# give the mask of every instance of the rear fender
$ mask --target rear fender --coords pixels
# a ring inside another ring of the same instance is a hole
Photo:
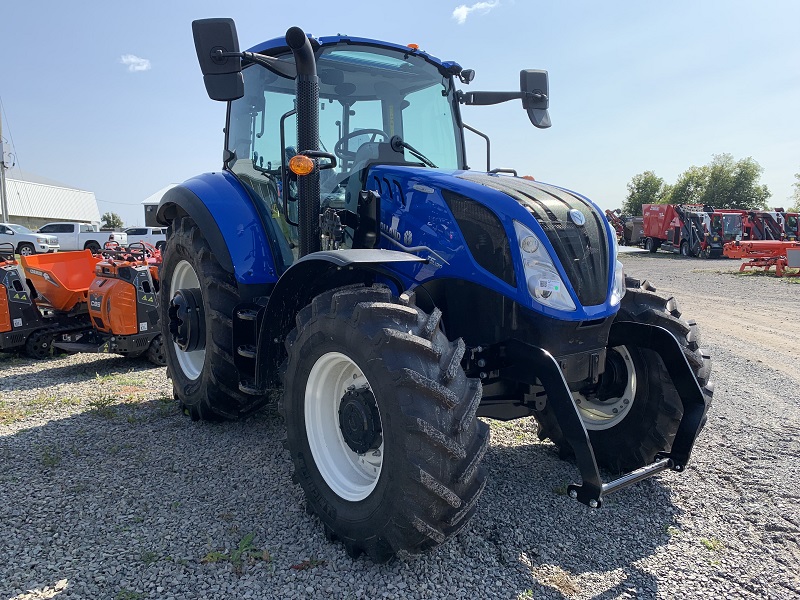
[[[267,229],[251,198],[240,182],[230,173],[223,171],[197,176],[167,191],[160,201],[157,213],[158,223],[169,225],[180,216],[187,215],[195,221],[203,233],[220,265],[235,276],[237,283],[241,285],[256,285],[271,284],[279,280]]]
[[[241,315],[249,311],[251,315],[257,314],[258,339],[254,340],[255,356],[247,356],[247,352],[237,352],[235,358],[241,381],[249,388],[250,393],[265,393],[267,389],[279,385],[279,368],[285,357],[284,340],[294,327],[297,313],[312,301],[314,297],[330,289],[359,283],[369,285],[376,282],[386,282],[399,294],[405,290],[405,284],[387,269],[387,265],[408,262],[427,262],[423,258],[399,251],[372,249],[324,251],[311,254],[294,263],[281,277],[275,286],[266,305],[242,304],[234,312],[234,348],[239,349],[250,344],[244,338],[248,329],[253,330],[252,323],[239,327]]]

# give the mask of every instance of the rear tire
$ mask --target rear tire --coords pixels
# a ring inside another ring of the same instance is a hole
[[[231,315],[240,298],[234,276],[221,267],[200,229],[190,217],[184,216],[173,221],[168,237],[165,255],[161,270],[160,317],[168,376],[172,378],[175,397],[182,411],[193,419],[214,421],[241,418],[255,411],[266,402],[266,398],[244,394],[238,388],[238,373],[234,365],[231,330]],[[204,314],[205,348],[191,352],[183,352],[173,341],[169,331],[170,319],[169,311],[171,299],[178,287],[199,289]]]
[[[287,423],[288,447],[295,467],[294,480],[304,490],[308,509],[319,516],[328,539],[342,541],[350,557],[365,553],[376,563],[388,561],[400,550],[416,554],[437,547],[464,527],[473,513],[487,478],[480,462],[489,445],[489,428],[475,417],[482,393],[480,382],[466,377],[460,364],[464,351],[463,341],[449,342],[439,328],[440,310],[429,315],[415,306],[412,300],[393,297],[388,288],[355,286],[324,292],[297,315],[297,328],[288,336],[284,394],[280,409]],[[355,403],[368,419],[351,421],[340,415]],[[354,433],[347,429],[351,422],[359,425],[352,430],[364,433],[363,453],[353,446]]]
[[[96,254],[100,252],[101,248],[99,244],[96,242],[92,241],[85,243],[84,250],[89,250],[93,253],[91,254]]]
[[[681,256],[686,257],[690,256],[689,246],[688,242],[685,241],[681,243],[680,248],[680,252]]]
[[[655,253],[658,249],[653,239],[648,237],[645,242],[645,249],[651,253]]]
[[[609,417],[605,423],[597,417],[598,412],[590,413],[578,403],[580,414],[588,431],[598,465],[616,473],[630,471],[653,462],[657,453],[670,450],[683,412],[681,401],[660,358],[655,352],[640,348],[622,346],[621,356],[631,358],[624,363],[632,366],[628,373],[634,375],[633,386],[627,385],[622,400],[626,395],[632,404],[621,403],[615,398],[601,398],[592,408],[620,406],[620,417]],[[626,292],[619,312],[615,320],[645,323],[664,327],[676,337],[709,403],[713,395],[713,385],[710,381],[711,358],[699,345],[699,333],[695,322],[682,319],[676,300],[658,295],[649,283],[626,277]],[[540,439],[550,438],[559,448],[563,455],[571,455],[571,448],[565,440],[552,410],[546,404],[544,409],[536,414]],[[619,362],[613,354],[617,349],[609,349],[607,367],[611,361]]]

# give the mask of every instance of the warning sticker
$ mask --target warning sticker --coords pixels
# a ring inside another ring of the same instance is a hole
[[[22,327],[23,323],[21,318],[16,318],[14,319],[13,320],[13,327],[16,328]]]
[[[146,322],[140,322],[139,325],[140,332],[144,332],[148,330],[148,323]]]

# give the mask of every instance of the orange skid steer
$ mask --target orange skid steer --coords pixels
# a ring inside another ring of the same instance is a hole
[[[125,250],[104,250],[102,255],[93,255],[89,250],[21,257],[34,298],[41,314],[50,318],[74,314],[84,315],[83,326],[55,332],[51,339],[54,347],[69,352],[90,352],[113,353],[133,357],[145,355],[153,364],[164,365],[165,361],[158,320],[158,280],[154,278],[144,252]]]

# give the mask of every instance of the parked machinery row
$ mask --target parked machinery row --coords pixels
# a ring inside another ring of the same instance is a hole
[[[666,250],[686,256],[710,258],[721,258],[724,254],[723,249],[727,243],[737,241],[779,240],[794,241],[800,239],[800,214],[776,208],[771,211],[762,211],[739,209],[717,209],[706,205],[692,204],[644,204],[642,208],[643,217],[622,216],[619,211],[606,211],[607,217],[616,230],[619,245],[639,245],[651,251]]]
[[[32,357],[41,359],[50,356],[53,347],[69,352],[98,352],[119,354],[133,357],[145,355],[156,365],[165,364],[159,324],[158,302],[160,251],[142,244],[125,247],[108,245],[101,253],[93,254],[90,250],[21,256],[22,266],[15,260],[13,244],[0,245],[0,351],[21,351]]]

